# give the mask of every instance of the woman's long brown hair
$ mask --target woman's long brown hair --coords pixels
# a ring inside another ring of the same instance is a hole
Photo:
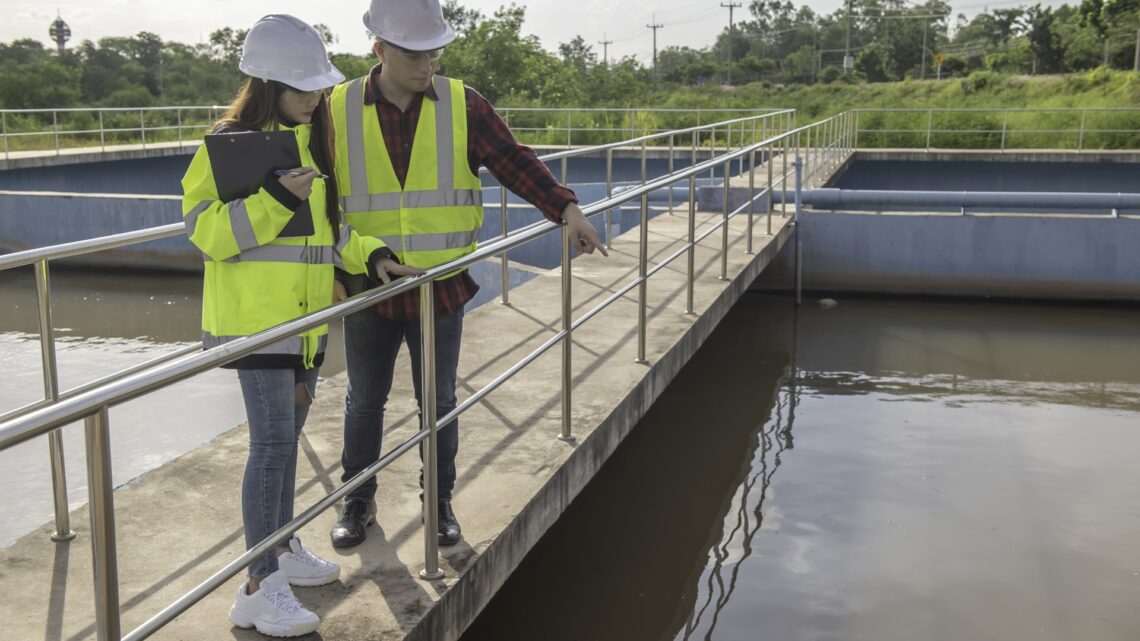
[[[235,128],[253,131],[276,129],[281,122],[276,107],[280,94],[289,89],[278,82],[249,78],[243,86],[225,113],[214,125],[212,131]],[[335,157],[331,114],[326,96],[322,96],[312,116],[312,133],[309,144],[309,150],[320,171],[331,177],[325,181],[326,197],[326,214],[332,229],[335,244],[340,242],[340,224],[339,197],[334,170]]]

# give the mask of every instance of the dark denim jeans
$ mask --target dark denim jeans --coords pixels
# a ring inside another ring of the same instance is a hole
[[[315,396],[318,368],[303,371],[288,369],[239,369],[238,373],[249,425],[249,451],[242,487],[242,509],[246,548],[252,548],[293,518],[298,439],[310,408],[309,404],[296,404],[295,388],[298,383],[305,383],[311,397]],[[263,557],[253,562],[248,569],[251,576],[266,576],[278,570],[277,552],[272,550]]]
[[[342,481],[346,481],[377,460],[381,452],[384,411],[393,381],[396,360],[401,344],[406,341],[411,357],[413,383],[417,402],[422,409],[421,378],[421,340],[420,321],[394,321],[380,316],[371,308],[344,318],[344,335],[348,382],[345,415]],[[448,315],[435,315],[436,410],[439,419],[456,408],[455,390],[464,310]],[[439,498],[451,499],[456,477],[455,459],[459,442],[458,419],[437,432]],[[347,497],[370,500],[375,496],[377,484],[374,476]]]

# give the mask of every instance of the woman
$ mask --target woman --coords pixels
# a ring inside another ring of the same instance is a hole
[[[399,264],[379,239],[359,236],[341,220],[335,182],[324,175],[333,175],[332,131],[324,90],[345,78],[328,60],[322,39],[312,27],[291,15],[267,15],[248,31],[239,68],[250,77],[213,132],[284,130],[293,132],[302,166],[268,173],[259,189],[247,197],[221,203],[207,148],[200,147],[183,179],[183,213],[189,239],[206,255],[203,308],[203,343],[208,348],[249,335],[328,306],[334,297],[334,266],[351,273],[383,277],[423,273]],[[250,430],[250,447],[242,488],[242,510],[247,549],[257,544],[292,519],[298,438],[313,397],[327,337],[326,325],[262,349],[229,365],[238,370]],[[318,586],[338,579],[340,566],[316,557],[295,536],[285,545],[250,564],[248,582],[240,587],[229,617],[235,625],[273,636],[296,636],[315,631],[320,619],[297,601],[289,585]]]

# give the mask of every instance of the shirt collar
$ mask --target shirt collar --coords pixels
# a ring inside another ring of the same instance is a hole
[[[378,79],[382,65],[378,63],[370,70],[365,90],[364,101],[364,105],[372,105],[380,101],[389,102],[381,93],[378,89]],[[435,90],[433,81],[422,94],[434,101],[438,101],[438,96]]]

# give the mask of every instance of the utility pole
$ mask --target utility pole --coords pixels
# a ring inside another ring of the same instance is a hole
[[[732,78],[731,74],[732,64],[733,16],[734,8],[741,7],[741,3],[728,2],[730,3],[720,3],[721,8],[729,8],[729,28],[728,37],[727,84],[732,85]]]
[[[926,62],[927,50],[927,37],[928,19],[924,18],[923,21],[923,30],[922,53],[922,60],[920,74],[920,79],[924,81],[927,64]]]
[[[850,77],[851,71],[853,67],[853,61],[850,55],[850,38],[851,28],[850,19],[851,21],[852,0],[847,0],[846,7],[845,44],[843,66],[846,77]]]
[[[1138,27],[1136,37],[1136,45],[1134,55],[1134,65],[1133,72],[1140,72],[1140,27]]]
[[[653,23],[646,26],[653,30],[653,72],[654,80],[657,81],[657,71],[656,67],[657,51],[657,46],[656,33],[658,29],[663,28],[664,25],[655,23],[655,15],[653,15]]]
[[[608,68],[608,44],[612,44],[613,41],[606,39],[608,34],[604,33],[603,36],[603,40],[598,43],[603,45],[603,66]]]

